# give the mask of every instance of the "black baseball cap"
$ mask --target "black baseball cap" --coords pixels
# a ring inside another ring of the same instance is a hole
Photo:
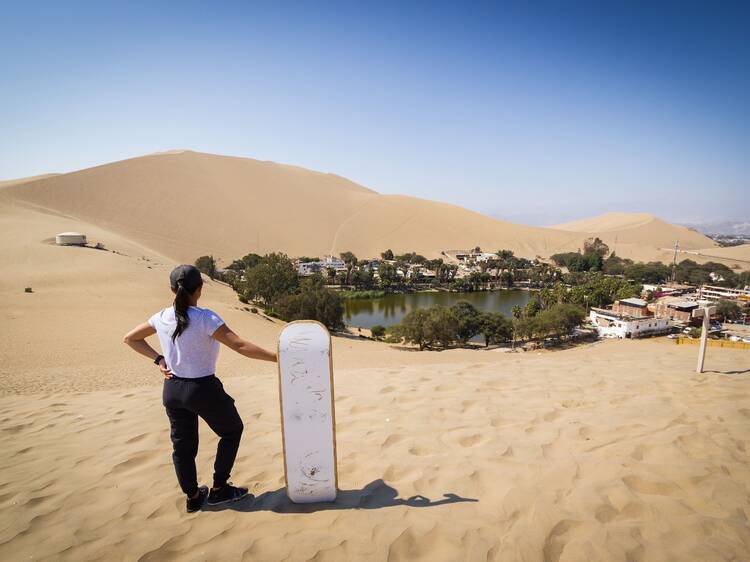
[[[170,284],[172,289],[176,291],[180,285],[191,294],[200,287],[203,283],[202,277],[200,272],[195,266],[184,264],[176,267],[170,274]]]

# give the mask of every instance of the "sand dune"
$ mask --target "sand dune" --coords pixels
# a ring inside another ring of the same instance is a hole
[[[49,173],[51,174],[45,174],[23,178],[12,179],[8,180],[0,180],[0,189],[16,185],[20,185],[35,181],[52,177],[54,177],[61,174]]]
[[[650,214],[644,213],[608,213],[596,217],[554,226],[555,229],[588,233],[592,236],[598,236],[608,244],[618,255],[641,261],[659,260],[667,262],[671,261],[671,256],[657,250],[674,247],[676,241],[683,250],[697,250],[718,247],[711,239],[696,231],[683,226],[668,223]]]
[[[562,224],[555,225],[551,227],[555,229],[579,232],[598,232],[600,233],[635,228],[649,223],[658,219],[653,215],[649,213],[633,213],[611,212],[593,217],[586,218]]]
[[[428,256],[439,256],[442,250],[470,248],[477,245],[492,251],[503,248],[529,258],[580,249],[587,237],[599,235],[622,256],[637,259],[662,259],[659,248],[672,246],[677,238],[685,249],[709,248],[713,243],[703,235],[664,222],[649,215],[612,215],[550,229],[526,226],[502,221],[453,205],[396,195],[381,195],[338,176],[275,163],[185,151],[170,151],[7,186],[0,194],[6,200],[55,211],[98,226],[179,261],[193,261],[198,255],[211,253],[226,262],[249,252],[284,251],[291,255],[320,255],[350,250],[361,256],[375,256],[388,247],[397,252],[416,251]]]
[[[125,388],[154,382],[154,371],[148,363],[139,361],[121,342],[122,335],[133,326],[146,320],[153,312],[171,303],[167,277],[176,262],[139,244],[80,220],[0,202],[0,235],[6,240],[0,252],[4,267],[0,282],[0,394],[11,392],[59,392],[88,391],[105,388]],[[205,305],[214,309],[233,327],[264,346],[273,347],[283,322],[250,313],[228,286],[207,280]],[[401,364],[444,363],[476,357],[471,351],[459,350],[419,357],[410,353],[391,354],[386,346],[356,339],[336,338],[335,349],[339,362],[344,368],[363,364]],[[56,246],[49,241],[53,233],[70,230],[87,232],[91,243],[102,242],[108,251],[85,248]],[[273,367],[265,364],[251,364],[235,354],[223,354],[219,364],[219,372],[273,372]],[[25,287],[32,287],[33,293],[24,293]]]
[[[233,479],[249,485],[257,498],[215,513],[186,514],[174,480],[167,426],[157,386],[83,393],[51,393],[0,398],[2,458],[0,462],[0,558],[6,560],[36,558],[77,561],[98,559],[315,560],[676,560],[713,561],[745,558],[750,548],[748,441],[750,418],[746,356],[725,351],[709,360],[710,368],[728,373],[692,374],[694,354],[667,343],[627,341],[543,355],[506,356],[500,364],[462,363],[451,366],[336,369],[340,499],[332,505],[296,506],[285,500],[276,380],[268,372],[224,379],[247,425]],[[209,477],[216,438],[202,426],[198,465],[202,479]]]
[[[0,281],[0,447],[0,559],[111,560],[561,560],[740,560],[750,552],[748,439],[750,419],[747,351],[710,349],[706,375],[694,375],[695,349],[662,341],[608,342],[557,352],[515,354],[465,350],[418,353],[344,337],[333,338],[341,498],[334,504],[310,507],[291,505],[284,497],[277,382],[273,366],[251,362],[223,349],[217,370],[237,402],[247,428],[232,479],[247,484],[258,498],[215,513],[185,514],[171,465],[168,427],[161,403],[158,372],[120,343],[123,332],[169,302],[167,279],[172,259],[122,235],[60,213],[43,212],[7,198],[0,202],[3,272]],[[282,324],[244,310],[228,286],[208,281],[201,303],[216,310],[240,334],[271,348]],[[110,251],[51,245],[47,238],[62,230],[82,230]],[[216,438],[202,426],[199,472],[204,481],[209,475]]]

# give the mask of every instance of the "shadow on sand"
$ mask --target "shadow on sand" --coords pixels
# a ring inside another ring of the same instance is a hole
[[[708,370],[704,370],[704,373],[708,373],[721,374],[730,375],[735,374],[733,375],[742,374],[746,374],[750,373],[750,369],[746,369],[744,370],[736,370],[726,371]]]
[[[278,513],[309,513],[330,510],[361,509],[377,509],[396,506],[423,507],[432,507],[447,504],[462,502],[478,502],[478,499],[464,498],[451,493],[444,494],[442,499],[432,501],[428,498],[419,495],[404,499],[398,497],[398,491],[384,482],[381,478],[372,482],[361,489],[353,490],[339,490],[336,501],[332,502],[304,504],[295,504],[286,496],[286,489],[282,488],[234,503],[221,506],[204,506],[203,511],[217,511],[228,509],[244,512],[271,511]]]

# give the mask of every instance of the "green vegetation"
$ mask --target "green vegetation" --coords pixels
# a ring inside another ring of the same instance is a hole
[[[371,334],[373,338],[378,339],[385,337],[386,333],[386,329],[384,326],[380,325],[374,325],[371,329]]]
[[[275,303],[274,310],[280,318],[286,321],[301,320],[316,320],[322,323],[330,330],[339,330],[343,328],[343,305],[342,300],[337,293],[326,288],[324,278],[318,274],[303,280],[299,288],[299,292],[282,296]]]
[[[574,328],[581,324],[585,316],[585,310],[573,304],[563,303],[553,305],[546,309],[541,310],[531,316],[525,315],[515,320],[514,329],[516,337],[520,339],[539,339],[553,337],[557,338],[570,334]]]
[[[246,269],[254,267],[260,262],[262,258],[260,255],[254,253],[250,253],[245,256],[239,260],[235,260],[229,265],[227,269],[239,272],[244,272]]]
[[[318,320],[331,330],[343,329],[343,299],[335,292],[326,287],[324,278],[319,274],[300,280],[292,260],[283,253],[272,253],[264,256],[249,254],[240,260],[235,260],[224,275],[224,280],[232,285],[238,295],[240,301],[246,304],[251,302],[263,305],[267,315],[287,321],[298,320]],[[257,307],[252,307],[250,312],[257,313]]]
[[[401,323],[391,328],[390,332],[393,337],[418,346],[422,350],[426,348],[446,348],[456,344],[464,345],[473,337],[480,334],[484,336],[486,346],[508,342],[515,336],[523,340],[539,339],[554,337],[559,338],[570,334],[576,326],[580,325],[586,315],[584,309],[576,305],[568,303],[553,304],[547,308],[530,309],[513,321],[498,313],[480,313],[470,303],[463,301],[449,307],[436,305],[429,309],[417,309],[410,312]]]
[[[717,305],[717,314],[723,321],[730,320],[736,320],[740,318],[742,314],[742,310],[738,304],[732,301],[725,300],[721,300]]]
[[[480,314],[472,304],[467,301],[461,300],[450,307],[449,311],[456,321],[455,338],[460,344],[465,344],[482,330],[482,319]]]
[[[511,320],[499,313],[483,313],[481,316],[481,328],[480,333],[484,336],[485,342],[485,346],[494,345],[510,341],[513,336],[513,324]]]
[[[583,253],[573,252],[561,253],[552,255],[551,258],[558,266],[567,267],[570,272],[601,271],[604,269],[604,258],[609,252],[609,248],[599,237],[587,239],[584,243],[584,248]]]
[[[383,290],[355,290],[351,291],[342,291],[338,293],[344,300],[353,299],[369,299],[380,298],[386,295],[386,292]]]
[[[418,309],[410,311],[399,325],[391,327],[390,333],[393,338],[403,339],[407,343],[418,345],[420,350],[439,347],[446,348],[458,339],[458,322],[452,310],[438,304],[428,309]]]
[[[267,308],[273,309],[276,300],[283,296],[295,293],[299,285],[297,272],[292,262],[284,253],[272,253],[263,256],[255,266],[247,269],[244,275],[244,281],[240,284],[243,294],[247,299],[265,304]]]
[[[197,269],[203,273],[209,276],[210,279],[215,279],[217,270],[216,263],[215,259],[211,256],[202,256],[197,258],[194,264]]]
[[[301,280],[293,261],[283,253],[273,253],[262,256],[252,253],[232,262],[225,271],[218,270],[213,256],[202,256],[196,260],[196,266],[210,277],[224,280],[234,288],[243,303],[263,304],[268,315],[288,319],[317,319],[334,330],[343,326],[342,302],[346,299],[379,298],[390,292],[402,292],[438,288],[459,291],[476,291],[521,285],[538,289],[524,308],[514,307],[511,320],[498,314],[481,313],[465,300],[452,306],[412,311],[401,324],[386,330],[378,325],[372,336],[390,341],[406,341],[424,348],[464,345],[481,333],[487,345],[510,341],[514,334],[522,339],[557,337],[569,333],[590,307],[605,307],[617,300],[641,295],[643,282],[658,285],[672,279],[672,267],[659,262],[638,263],[616,256],[600,238],[586,239],[582,251],[552,255],[554,263],[569,270],[565,274],[554,265],[515,256],[511,250],[500,249],[495,254],[469,255],[463,263],[470,268],[458,279],[459,266],[440,259],[429,259],[415,252],[396,254],[390,249],[381,253],[380,260],[359,259],[351,252],[340,253],[346,271],[323,267],[321,273]],[[675,267],[675,281],[694,285],[709,284],[731,287],[741,287],[750,284],[750,272],[738,273],[719,263],[698,264],[686,258]],[[721,303],[720,314],[725,318],[737,318],[740,310],[731,303]],[[333,294],[326,286],[334,284],[346,289]],[[319,258],[303,257],[301,261],[314,262]]]

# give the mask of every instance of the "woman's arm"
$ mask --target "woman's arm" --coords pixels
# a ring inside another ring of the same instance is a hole
[[[156,333],[156,331],[149,323],[144,323],[139,325],[125,335],[123,341],[135,351],[147,357],[153,361],[159,356],[158,352],[151,347],[149,343],[145,341],[145,338]],[[165,378],[169,378],[173,375],[168,368],[164,359],[162,358],[159,364],[160,369]]]
[[[224,323],[213,333],[213,338],[235,351],[249,358],[267,361],[276,362],[278,357],[275,353],[264,349],[248,341],[242,339],[236,334]]]

